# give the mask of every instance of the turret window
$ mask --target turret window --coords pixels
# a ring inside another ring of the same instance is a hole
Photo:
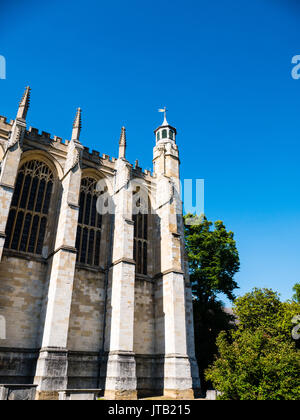
[[[170,139],[173,140],[174,140],[174,132],[175,131],[171,130],[169,132]]]
[[[80,200],[80,206],[76,240],[77,258],[77,262],[95,266],[100,266],[100,248],[101,236],[102,216],[97,211],[97,200],[100,193],[97,189],[97,181],[92,178],[84,178],[81,183]]]
[[[29,253],[41,255],[45,236],[49,209],[53,186],[54,181],[53,174],[47,165],[41,161],[34,160],[26,163],[19,169],[10,211],[6,228],[6,239],[5,246],[6,248]]]
[[[157,141],[161,140],[160,139],[160,132],[158,132],[157,135]]]
[[[167,131],[165,128],[162,132],[162,137],[163,139],[167,138]]]

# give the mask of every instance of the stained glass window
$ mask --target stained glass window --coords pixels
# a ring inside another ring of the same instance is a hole
[[[24,252],[41,255],[45,238],[48,215],[54,182],[53,173],[45,163],[37,160],[27,162],[19,169],[6,229],[6,237],[5,248],[11,249]]]
[[[134,227],[134,259],[136,263],[136,274],[140,274],[147,275],[147,268],[148,260],[147,256],[148,252],[148,215],[146,214],[140,213],[136,215],[133,215]]]
[[[80,206],[78,223],[76,240],[77,258],[77,262],[94,266],[100,266],[100,247],[101,237],[102,215],[98,214],[97,209],[97,200],[100,193],[96,190],[97,180],[90,178],[83,178],[81,183],[80,200]]]

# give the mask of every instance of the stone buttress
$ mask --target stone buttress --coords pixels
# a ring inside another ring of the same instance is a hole
[[[76,250],[75,245],[79,206],[78,207],[81,181],[81,156],[83,148],[79,141],[79,137],[81,125],[79,108],[73,127],[72,139],[68,146],[67,158],[62,183],[62,193],[54,252],[49,263],[49,285],[46,306],[45,321],[42,339],[42,346],[37,364],[35,382],[38,386],[38,399],[46,399],[56,394],[57,390],[67,389],[68,381],[67,377],[68,359],[68,351],[67,346],[73,288],[76,260]]]

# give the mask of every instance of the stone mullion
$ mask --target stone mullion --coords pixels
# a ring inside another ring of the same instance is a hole
[[[37,250],[37,245],[39,240],[40,234],[41,222],[44,216],[45,218],[46,216],[46,220],[48,220],[48,217],[43,212],[44,205],[47,192],[48,183],[49,181],[44,178],[42,178],[39,180],[44,179],[45,181],[45,187],[41,204],[41,209],[39,213],[38,212],[39,220],[37,232],[34,248],[35,254]]]
[[[84,224],[86,209],[87,198],[87,194],[85,190],[84,192],[84,202],[82,214],[81,229],[80,247],[80,257],[79,262],[81,262],[82,250],[82,246],[84,231]]]
[[[33,206],[31,211],[28,212],[30,212],[32,216],[30,225],[29,232],[26,245],[26,251],[28,250],[29,246],[29,244],[31,236],[32,229],[35,213],[36,202],[37,200],[40,184],[41,178],[39,178],[38,182],[37,187],[34,198],[33,199]],[[32,181],[33,183],[34,176],[32,176]]]
[[[29,199],[31,191],[33,180],[33,176],[31,176],[31,179],[29,189],[29,193],[26,199],[26,201],[24,209],[24,216],[21,229],[20,232],[20,237],[18,242],[17,249],[19,252],[22,239],[24,227],[25,222],[27,213],[28,213],[28,207]],[[25,176],[24,179],[25,181]],[[27,252],[27,247],[26,250]],[[22,189],[21,191],[23,191]],[[21,193],[20,195],[22,195]],[[30,236],[29,234],[28,236]],[[29,232],[30,234],[30,231]]]
[[[32,217],[31,218],[30,226],[29,229],[28,236],[26,244],[26,251],[28,250],[29,246],[29,245],[32,229],[34,217],[34,213],[32,211],[28,211],[28,213],[30,213]]]
[[[36,254],[37,249],[37,245],[39,238],[41,223],[42,217],[39,213],[38,215],[38,224],[35,242],[34,245],[34,254]]]
[[[93,228],[94,236],[92,251],[93,252],[92,257],[92,264],[95,265],[96,248],[96,243],[97,231],[94,229]],[[99,260],[100,262],[100,259]]]
[[[91,194],[91,202],[90,209],[89,213],[88,226],[91,227],[91,217],[92,213],[93,201],[93,194]]]
[[[85,213],[86,203],[87,197],[86,192],[81,190],[79,195],[82,193],[84,193],[83,207],[82,212],[82,219],[81,223],[78,223],[78,226],[82,227],[81,228],[80,243],[78,253],[78,260],[79,264],[81,262],[82,246],[83,236],[84,228],[83,221],[84,223]]]
[[[91,230],[89,226],[87,226],[87,233],[88,231],[87,238],[87,246],[86,253],[85,264],[88,265],[89,265],[88,263],[89,259],[90,241],[90,234]]]

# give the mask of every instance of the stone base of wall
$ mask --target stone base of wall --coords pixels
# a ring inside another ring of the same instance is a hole
[[[59,395],[58,391],[37,391],[36,394],[35,400],[41,400],[50,401],[59,400]]]
[[[51,392],[61,389],[67,389],[67,378],[68,356],[68,350],[61,348],[42,348],[40,351],[34,381],[34,383],[38,385],[38,391],[42,393],[43,391],[47,393],[50,391]],[[58,399],[58,393],[57,396]]]
[[[164,388],[164,356],[138,355],[135,356],[136,361],[137,389],[139,398],[151,397],[152,396],[162,396]]]
[[[82,352],[68,351],[68,389],[106,389],[107,368],[108,354],[104,354],[100,362],[98,353],[94,352]],[[137,390],[139,398],[155,396],[162,396],[164,392],[164,367],[165,361],[163,355],[135,355],[137,384]],[[100,368],[100,377],[99,375]]]
[[[97,389],[99,388],[104,389],[104,378],[99,379],[100,368],[99,353],[95,352],[75,352],[69,351],[68,358],[68,389]],[[105,376],[105,369],[103,373]]]
[[[106,390],[104,396],[105,399],[110,400],[138,400],[137,391],[123,391],[115,390],[109,391],[111,390]]]
[[[33,380],[35,373],[38,354],[38,350],[22,349],[4,348],[0,348],[0,383],[5,384],[33,384]]]
[[[136,368],[135,355],[131,352],[119,352],[110,352],[108,356],[106,372],[105,385],[105,398],[110,399],[137,399],[137,391]]]
[[[0,385],[0,400],[17,400],[21,401],[28,400],[33,400],[35,399],[36,391],[36,386],[32,385],[23,385],[25,384],[17,385],[13,385],[9,384],[7,385]]]
[[[194,400],[195,397],[194,390],[191,389],[187,390],[171,390],[165,389],[163,395],[167,398],[179,400]]]
[[[200,384],[199,380],[193,382],[190,373],[191,369],[187,358],[183,359],[179,359],[179,364],[177,357],[167,357],[166,359],[164,355],[149,356],[151,355],[136,355],[137,389],[139,398],[164,396],[169,398],[182,400],[187,399],[187,400],[194,399],[199,393],[199,388]],[[165,386],[166,379],[164,374],[168,373],[167,383],[174,385],[177,383],[181,386],[177,389],[166,389]],[[172,377],[176,371],[181,372],[180,378]],[[192,390],[192,383],[197,386]],[[190,388],[186,386],[190,384]]]
[[[108,354],[103,355],[101,363],[97,352],[81,352],[57,350],[52,352],[44,349],[41,353],[43,362],[39,370],[42,377],[36,376],[36,383],[43,386],[36,392],[36,400],[59,400],[58,391],[64,389],[61,385],[61,380],[66,381],[65,389],[85,390],[110,388],[107,376],[107,368]],[[116,381],[118,376],[119,361],[133,374],[135,359],[136,371],[136,389],[128,391],[108,389],[105,393],[105,397],[112,400],[119,399],[132,399],[148,397],[168,396],[172,398],[183,399],[192,399],[196,390],[188,389],[184,390],[164,389],[166,361],[164,355],[130,355],[126,356],[122,355],[112,355],[113,370],[110,371]],[[0,348],[0,383],[7,384],[33,384],[39,352],[37,350],[7,349]],[[66,356],[67,354],[67,375],[65,376]],[[192,387],[199,382],[194,382]]]

